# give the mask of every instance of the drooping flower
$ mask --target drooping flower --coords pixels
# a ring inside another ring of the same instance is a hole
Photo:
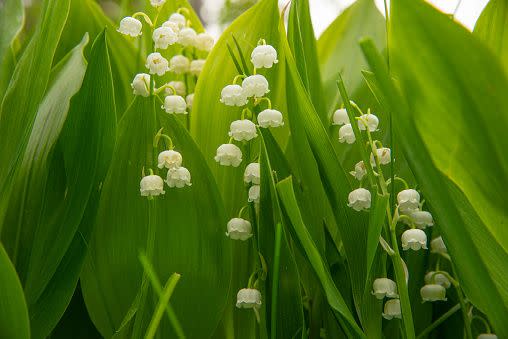
[[[385,165],[390,163],[391,161],[391,150],[392,149],[383,147],[381,148],[377,148],[376,150],[377,156],[381,165]],[[370,159],[371,163],[374,168],[376,165],[375,159],[373,154],[371,152]]]
[[[147,69],[149,69],[150,73],[152,74],[156,74],[160,76],[164,75],[169,69],[168,64],[168,60],[163,57],[160,53],[156,52],[148,55],[147,60],[145,65]]]
[[[418,211],[418,210],[410,213],[409,215],[413,222],[418,228],[423,229],[424,229],[429,226],[433,226],[434,224],[433,218],[431,213],[427,211]]]
[[[423,302],[430,301],[430,302],[437,301],[445,301],[447,300],[446,295],[446,288],[439,284],[427,284],[420,289],[420,292]]]
[[[191,186],[191,175],[188,169],[184,167],[179,167],[175,168],[168,169],[166,182],[167,183],[169,187],[173,188],[174,187],[178,188],[182,188],[186,186]]]
[[[160,176],[156,175],[149,175],[144,177],[143,177],[140,182],[140,192],[141,196],[147,196],[149,197],[154,196],[158,196],[162,194],[166,194],[163,188],[163,180]]]
[[[386,302],[384,306],[384,311],[382,314],[383,318],[390,320],[394,318],[402,319],[400,301],[399,299],[391,299],[387,301]]]
[[[167,151],[162,151],[158,156],[158,168],[164,168],[164,167],[169,169],[176,168],[180,167],[182,163],[182,157],[180,153],[176,151],[172,150],[165,150]]]
[[[260,186],[258,185],[254,185],[250,187],[248,193],[248,201],[250,202],[259,203],[260,195]]]
[[[277,51],[273,46],[269,45],[260,45],[255,47],[251,54],[251,61],[255,68],[271,68],[274,64],[278,63],[277,56]]]
[[[430,271],[425,275],[424,280],[426,284],[437,284],[443,286],[444,288],[448,288],[452,285],[451,284],[450,280],[445,275],[441,273],[437,273],[434,271]]]
[[[171,21],[168,20],[163,23],[161,27],[166,27],[170,28],[176,33],[178,33],[180,31],[180,27],[178,23]]]
[[[189,110],[191,110],[193,105],[194,97],[194,93],[190,93],[192,94],[187,95],[186,100],[187,106]]]
[[[239,308],[259,308],[261,305],[261,293],[256,289],[245,288],[240,290],[237,294],[237,298],[236,307]]]
[[[193,46],[195,45],[195,41],[197,34],[194,29],[193,29],[189,27],[186,27],[179,30],[178,35],[178,43],[182,45],[183,46]]]
[[[352,208],[357,211],[360,211],[364,209],[369,209],[371,206],[371,192],[364,188],[358,188],[349,193],[348,198],[348,202],[349,200],[348,206]]]
[[[478,335],[477,339],[498,339],[498,336],[492,333],[485,333]]]
[[[445,244],[441,236],[438,237],[433,239],[430,244],[431,248],[431,253],[444,254],[448,253],[447,252],[447,249]]]
[[[178,34],[174,32],[172,28],[163,26],[154,30],[152,37],[153,40],[155,44],[155,48],[164,50],[168,48],[169,45],[172,45],[177,42],[178,38]]]
[[[379,120],[376,115],[372,114],[363,114],[358,121],[358,126],[360,130],[365,130],[368,128],[369,131],[372,132],[376,131],[379,124]]]
[[[166,112],[166,113],[175,114],[187,114],[186,110],[187,106],[185,99],[181,96],[177,95],[170,95],[165,97],[164,104],[162,107]]]
[[[170,22],[176,25],[179,30],[183,28],[187,25],[187,19],[182,14],[178,13],[174,13],[172,14],[171,14],[168,20]]]
[[[339,129],[339,142],[343,143],[346,142],[349,144],[353,144],[356,140],[352,127],[350,123],[348,123],[344,125]]]
[[[251,223],[247,220],[240,218],[232,218],[227,224],[227,229],[226,236],[230,237],[233,240],[239,240],[244,241],[252,237],[252,228]]]
[[[197,60],[192,60],[190,63],[190,73],[196,76],[199,76],[202,70],[206,60],[202,59],[195,59]]]
[[[132,37],[136,37],[141,35],[142,33],[142,22],[132,17],[124,17],[120,22],[119,28],[117,30],[120,34],[128,35]]]
[[[242,161],[242,153],[239,147],[233,144],[223,144],[218,147],[216,155],[214,158],[220,165],[238,167]]]
[[[269,84],[267,80],[264,76],[259,74],[255,74],[247,77],[243,80],[242,85],[244,92],[247,97],[262,97],[269,92]]]
[[[410,229],[405,231],[402,235],[401,239],[402,245],[403,250],[407,250],[411,248],[412,250],[416,251],[422,249],[427,249],[427,237],[424,231],[417,229]]]
[[[186,94],[186,87],[185,82],[181,81],[171,81],[166,85],[170,86],[175,89],[176,95],[183,96]],[[166,88],[165,90],[167,94],[173,94],[173,92],[171,88]]]
[[[233,138],[234,140],[239,141],[249,141],[257,137],[257,133],[256,126],[252,121],[247,119],[237,120],[232,122],[230,126],[229,136]]]
[[[410,213],[419,209],[420,198],[420,194],[416,190],[412,189],[405,189],[407,190],[400,191],[397,196],[397,200],[399,207],[399,211],[405,214],[410,214]]]
[[[257,119],[259,126],[263,128],[273,127],[274,128],[279,127],[284,125],[283,116],[281,112],[277,110],[271,109],[266,109],[264,110],[258,114]]]
[[[371,292],[376,298],[381,300],[382,299],[386,297],[391,298],[398,298],[397,290],[397,286],[395,282],[393,280],[386,278],[378,278],[374,280],[373,285],[373,291]]]
[[[169,69],[170,71],[175,73],[176,74],[183,74],[189,71],[190,69],[190,60],[186,57],[182,55],[174,55],[170,60],[169,65]]]
[[[231,106],[244,106],[247,102],[247,97],[244,92],[243,88],[239,85],[234,84],[232,85],[228,85],[223,88],[221,92],[221,97],[220,101],[226,105]]]
[[[333,125],[340,125],[349,124],[350,122],[347,112],[347,110],[343,108],[336,110],[333,115],[332,122]]]
[[[167,1],[165,0],[150,0],[151,5],[156,8],[162,6]]]
[[[351,171],[350,174],[355,177],[359,181],[363,179],[363,178],[367,173],[365,165],[363,161],[359,161],[355,166],[355,167],[354,171]]]
[[[206,33],[198,33],[195,39],[195,47],[199,50],[207,52],[211,51],[214,45],[214,39],[210,34]]]
[[[244,182],[248,184],[251,183],[257,185],[261,184],[260,183],[260,164],[258,163],[251,163],[246,166],[246,168],[244,172]]]
[[[135,77],[131,85],[133,92],[134,95],[140,95],[144,97],[148,97],[150,94],[150,75],[145,73],[140,73],[135,76]]]

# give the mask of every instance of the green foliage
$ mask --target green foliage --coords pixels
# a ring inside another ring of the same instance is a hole
[[[3,97],[11,76],[15,57],[14,54],[13,47],[14,39],[19,32],[22,26],[24,17],[23,4],[22,0],[6,0],[0,4],[0,86],[0,102]]]

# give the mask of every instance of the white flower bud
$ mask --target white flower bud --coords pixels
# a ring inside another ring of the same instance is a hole
[[[132,17],[124,17],[120,22],[119,28],[117,30],[120,34],[128,35],[132,37],[136,37],[141,35],[142,33],[142,22]]]
[[[145,73],[140,73],[135,76],[135,77],[131,85],[133,92],[134,95],[140,95],[144,97],[148,97],[150,94],[150,75]]]
[[[278,63],[277,56],[277,52],[273,46],[269,45],[260,45],[255,47],[251,54],[251,61],[255,68],[271,68],[273,64]]]
[[[185,99],[181,96],[177,95],[170,95],[165,97],[164,104],[164,105],[160,107],[162,108],[167,112],[165,113],[174,114],[172,113],[179,114],[187,114],[186,110],[187,106]]]
[[[430,244],[431,248],[431,253],[444,254],[448,253],[447,252],[447,249],[445,244],[441,236],[438,237],[433,239]]]
[[[263,128],[273,127],[274,128],[279,127],[284,125],[282,113],[280,111],[272,109],[266,109],[264,110],[258,114],[257,119],[259,126]]]
[[[379,119],[375,115],[371,114],[364,114],[360,116],[360,120],[358,120],[358,125],[360,130],[366,130],[367,126],[370,132],[372,132],[376,131],[379,123]]]
[[[435,301],[445,301],[447,300],[446,295],[446,289],[442,286],[438,284],[427,284],[420,289],[420,292],[423,302],[428,301],[432,302]]]
[[[232,85],[228,85],[223,88],[221,92],[221,97],[220,101],[226,105],[231,106],[244,106],[247,102],[247,97],[244,92],[243,88],[239,85],[234,84]]]
[[[242,161],[242,153],[239,147],[233,144],[223,144],[218,147],[216,155],[214,158],[216,162],[220,163],[220,165],[238,167]]]
[[[167,175],[166,183],[167,183],[169,187],[173,187],[182,188],[186,186],[191,186],[191,175],[189,171],[184,167],[180,167],[176,168],[172,168],[168,170]]]
[[[246,96],[249,97],[258,97],[256,98],[262,97],[269,92],[269,84],[266,78],[263,75],[258,74],[252,75],[245,78],[242,83],[242,87]]]
[[[163,26],[154,30],[152,37],[153,40],[155,44],[155,48],[160,49],[167,49],[169,45],[172,45],[177,42],[178,38],[178,34],[174,32],[172,28]]]
[[[384,307],[384,311],[382,314],[383,318],[390,320],[394,318],[402,319],[400,301],[399,299],[390,299],[385,303]]]
[[[409,215],[413,222],[417,227],[421,229],[425,229],[428,226],[432,226],[434,225],[433,218],[431,213],[427,211],[414,211],[409,214]]]
[[[420,249],[427,249],[427,237],[424,231],[417,229],[410,229],[405,231],[402,235],[401,239],[402,245],[403,250],[407,250],[411,248],[412,250],[416,251]]]
[[[202,70],[206,60],[202,59],[198,59],[190,62],[190,73],[196,76],[199,76]]]
[[[392,149],[383,147],[381,148],[377,148],[376,150],[377,156],[381,165],[385,165],[390,163],[391,161],[391,150]],[[374,156],[371,152],[370,159],[371,163],[374,168],[376,165],[375,158],[374,160]]]
[[[167,20],[169,21],[164,22],[161,27],[166,27],[171,28],[177,35],[180,30],[180,25],[179,27],[178,23],[171,21]]]
[[[445,275],[441,273],[437,273],[434,271],[430,271],[425,275],[424,280],[426,284],[437,284],[443,286],[444,288],[448,288],[451,286],[451,282],[449,280]]]
[[[168,20],[168,22],[175,24],[176,26],[179,30],[185,27],[187,23],[187,19],[182,14],[178,13],[175,13],[171,14]]]
[[[145,65],[149,70],[151,74],[156,74],[160,76],[164,75],[169,69],[168,64],[168,60],[163,57],[160,53],[156,52],[148,55],[147,60]]]
[[[371,192],[366,189],[362,188],[358,188],[349,193],[348,199],[349,201],[348,206],[352,208],[357,211],[361,211],[361,210],[370,208],[371,206]]]
[[[356,140],[352,127],[350,123],[348,123],[344,125],[339,129],[339,142],[343,143],[346,142],[349,144],[353,144]]]
[[[355,167],[354,171],[351,171],[350,174],[355,177],[359,181],[363,179],[363,178],[367,173],[365,165],[363,161],[359,161],[355,166]]]
[[[226,236],[230,237],[233,240],[239,240],[244,241],[252,237],[252,230],[251,223],[245,219],[239,218],[232,218],[227,224],[227,229]]]
[[[150,0],[151,5],[156,8],[161,6],[165,4],[166,0]]]
[[[254,185],[250,187],[248,193],[248,201],[250,202],[259,203],[260,195],[260,186],[258,185]]]
[[[492,333],[486,333],[478,335],[477,339],[498,339],[497,335],[496,335]]]
[[[195,45],[195,41],[197,34],[194,29],[193,29],[189,27],[185,27],[187,28],[182,28],[178,33],[178,43],[182,45],[183,46],[193,46]]]
[[[185,82],[181,81],[170,81],[167,85],[172,87],[175,89],[176,95],[183,96],[186,94],[186,87]],[[166,88],[165,91],[168,95],[174,94],[171,88]]]
[[[419,193],[413,189],[405,189],[407,190],[400,191],[397,196],[397,201],[399,206],[399,210],[401,213],[408,214],[419,209],[420,197]]]
[[[190,68],[190,60],[186,57],[182,55],[175,55],[170,59],[169,66],[169,70],[177,74],[182,74],[188,72]]]
[[[256,126],[251,120],[245,119],[243,120],[237,120],[232,122],[230,126],[229,136],[234,138],[234,140],[239,141],[249,141],[257,137],[257,133]]]
[[[240,290],[237,294],[237,298],[236,307],[239,308],[259,308],[261,305],[261,293],[256,289],[251,289],[245,288]]]
[[[172,150],[165,150],[167,151],[162,151],[158,156],[158,168],[162,168],[165,167],[169,169],[173,168],[177,168],[181,166],[182,162],[182,157],[180,153],[176,151]]]
[[[187,107],[190,111],[192,109],[194,98],[194,93],[190,93],[192,94],[187,95],[186,99]]]
[[[214,45],[214,39],[210,34],[206,33],[200,33],[196,36],[195,41],[195,47],[199,50],[207,52],[211,51]]]
[[[149,175],[144,177],[143,177],[140,182],[140,190],[141,196],[158,196],[166,193],[163,189],[163,181],[161,177],[157,175]]]
[[[258,163],[251,163],[246,166],[246,168],[244,174],[244,182],[248,184],[251,183],[257,185],[261,184],[260,183],[260,164]]]
[[[332,121],[332,125],[341,125],[348,124],[350,123],[348,115],[346,109],[342,108],[337,110],[336,110],[333,115]]]
[[[395,282],[393,280],[386,278],[378,278],[374,280],[373,285],[373,291],[371,292],[376,298],[380,300],[386,297],[391,298],[398,298],[397,290],[397,286]]]

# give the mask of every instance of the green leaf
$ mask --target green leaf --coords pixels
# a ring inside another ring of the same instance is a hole
[[[12,47],[13,41],[22,28],[24,17],[23,0],[7,0],[0,3],[0,32],[3,32],[0,36],[0,102],[4,95],[4,92],[8,85],[12,71],[13,65],[15,62]]]
[[[15,269],[8,256],[2,244],[0,244],[0,284],[2,287],[0,290],[0,337],[5,338],[9,338],[30,339],[30,330],[27,306],[24,297],[22,288]]]

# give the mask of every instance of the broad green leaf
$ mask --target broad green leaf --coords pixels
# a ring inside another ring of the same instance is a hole
[[[0,102],[3,97],[6,88],[7,88],[12,72],[12,67],[14,63],[14,57],[12,49],[12,43],[16,36],[22,28],[24,17],[23,0],[7,0],[0,3],[0,84]]]
[[[508,72],[508,4],[508,0],[491,0],[485,8],[476,23],[473,33],[485,42],[494,52],[502,62],[506,71]]]
[[[231,256],[229,239],[225,235],[226,217],[216,185],[202,155],[188,133],[175,116],[160,112],[154,98],[137,97],[119,123],[117,141],[109,173],[103,185],[94,235],[90,243],[89,255],[81,278],[84,296],[91,318],[103,336],[110,337],[117,331],[137,294],[141,284],[143,270],[137,255],[146,249],[148,220],[148,200],[140,196],[139,185],[143,169],[148,173],[149,167],[163,177],[167,170],[158,170],[156,160],[158,152],[169,146],[160,143],[158,149],[153,148],[153,139],[160,128],[172,138],[175,149],[183,155],[183,164],[192,174],[192,186],[183,188],[165,188],[166,194],[156,198],[155,229],[155,252],[152,260],[157,276],[164,281],[174,272],[180,273],[182,277],[171,299],[171,303],[186,335],[191,338],[195,337],[204,338],[210,336],[218,324],[228,296],[230,286]],[[163,318],[159,330],[162,337],[174,337],[173,327]],[[149,288],[144,313],[150,315],[155,305],[151,301],[155,295]],[[143,334],[151,318],[139,318],[137,312],[133,316],[134,322],[139,321]],[[130,337],[130,324],[116,337]]]
[[[0,290],[0,337],[5,338],[9,338],[30,339],[30,328],[27,308],[22,287],[18,278],[15,268],[9,258],[9,257],[2,244],[0,244],[0,286],[3,286]]]

